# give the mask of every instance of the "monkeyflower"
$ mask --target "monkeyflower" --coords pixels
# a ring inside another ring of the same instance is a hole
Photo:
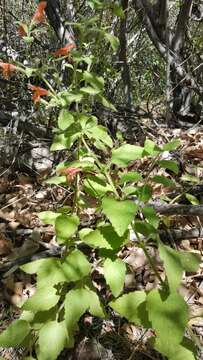
[[[17,69],[15,65],[8,63],[0,62],[0,67],[2,68],[3,72],[3,77],[6,79],[8,79],[11,73],[16,71],[16,69]]]
[[[45,18],[44,8],[45,9],[47,5],[47,2],[46,1],[42,1],[38,4],[37,9],[34,15],[33,16],[32,21],[35,22],[39,23],[44,22]]]
[[[43,88],[37,86],[29,85],[28,84],[28,88],[33,92],[32,101],[33,99],[34,103],[36,103],[40,101],[41,96],[47,96],[49,93],[49,91]]]
[[[23,37],[27,35],[27,25],[23,23],[20,23],[18,30],[18,33],[20,37]]]
[[[68,56],[71,50],[72,49],[76,47],[75,43],[70,43],[66,45],[66,46],[59,49],[55,52],[53,54],[54,57]]]
[[[76,174],[82,171],[82,169],[80,168],[74,167],[71,167],[67,168],[63,168],[57,169],[57,172],[60,174],[66,175],[67,180],[70,184],[73,181]]]

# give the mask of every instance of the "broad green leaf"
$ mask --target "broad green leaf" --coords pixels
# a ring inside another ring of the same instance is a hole
[[[146,237],[153,239],[156,239],[158,234],[156,228],[150,224],[145,221],[138,221],[140,220],[136,221],[134,227],[136,232],[137,232],[145,236]]]
[[[104,263],[104,277],[111,290],[113,295],[116,297],[120,294],[123,289],[125,279],[126,267],[125,263],[120,259],[119,258],[114,260],[107,258]]]
[[[170,360],[197,360],[197,358],[195,355],[197,352],[197,348],[196,350],[195,345],[190,339],[186,338],[183,338],[183,340],[180,344],[175,347],[174,346],[174,350],[170,352],[169,359]]]
[[[113,226],[115,230],[119,236],[122,236],[125,232],[137,213],[138,207],[134,202],[130,200],[126,200],[122,201],[113,199],[114,198],[109,198],[105,197],[102,201],[102,205],[103,211],[106,216],[109,220]]]
[[[173,140],[168,143],[164,145],[163,144],[162,150],[165,151],[170,151],[174,150],[178,147],[180,146],[181,142],[179,139],[175,139]]]
[[[67,341],[68,335],[65,324],[65,322],[64,322],[51,321],[47,323],[40,329],[39,334],[39,338],[38,342],[39,346],[39,351],[38,356],[39,360],[41,359],[46,360],[56,360],[58,356],[65,346]]]
[[[45,211],[38,213],[38,216],[41,221],[45,224],[55,225],[56,218],[61,215],[59,214],[61,213],[57,213],[52,211]]]
[[[117,111],[114,105],[107,99],[103,96],[99,94],[100,95],[97,95],[96,99],[100,102],[101,102],[103,106],[112,110],[116,112]]]
[[[66,134],[58,134],[54,136],[53,142],[50,149],[52,151],[57,151],[66,149],[70,148],[71,144],[70,138],[69,140],[65,135]]]
[[[132,195],[136,195],[136,197],[138,193],[137,191],[137,187],[131,186],[125,186],[123,189],[123,193],[128,196]]]
[[[160,149],[158,147],[152,140],[148,139],[146,139],[144,145],[144,149],[148,156],[149,155],[154,156],[154,155],[158,155],[160,153]]]
[[[137,189],[137,194],[139,198],[139,200],[145,202],[150,200],[152,196],[152,187],[150,185],[146,184],[138,188]]]
[[[3,347],[20,347],[21,344],[28,334],[29,334],[30,330],[30,326],[27,321],[23,320],[17,320],[13,322],[7,327],[7,329],[0,333],[0,346]]]
[[[166,187],[169,187],[174,185],[173,181],[163,176],[157,175],[155,176],[151,179],[153,182],[162,184]]]
[[[176,293],[172,293],[168,295],[162,292],[162,293],[157,290],[152,290],[147,296],[147,307],[149,319],[151,321],[152,327],[156,332],[155,347],[157,350],[169,357],[174,354],[174,349],[181,343],[187,323],[188,319],[188,310],[187,305],[184,300],[180,295]]]
[[[87,311],[91,313],[92,315],[104,318],[105,316],[104,312],[97,295],[95,292],[87,288],[77,288],[79,289],[74,289],[68,292],[65,299],[65,320],[69,335],[72,346],[74,342],[73,336],[74,332],[77,328],[77,323],[82,315]]]
[[[53,185],[67,184],[67,180],[65,175],[61,175],[63,176],[54,176],[50,178],[45,181],[46,184],[55,184]]]
[[[79,219],[76,215],[72,215],[72,216],[62,214],[58,217],[57,218],[55,222],[55,228],[56,232],[57,240],[59,243],[65,243],[74,235],[77,230],[79,223]]]
[[[64,130],[66,130],[70,125],[74,123],[74,118],[72,114],[66,109],[62,109],[60,112],[58,119],[58,125],[59,129]]]
[[[90,84],[96,89],[101,90],[103,90],[104,86],[104,81],[103,77],[99,76],[96,75],[87,71],[84,71],[83,75],[83,79]]]
[[[121,237],[117,234],[111,225],[106,225],[108,226],[102,226],[95,230],[89,229],[84,229],[80,231],[80,236],[81,240],[91,247],[103,249],[115,250],[119,248],[125,244],[129,239],[129,235],[128,231]]]
[[[188,201],[193,205],[199,205],[200,203],[198,199],[194,195],[187,193],[186,192],[185,196]]]
[[[137,159],[141,159],[143,154],[143,148],[139,146],[127,144],[125,144],[120,147],[119,148],[112,151],[112,163],[117,165],[121,167],[127,167],[130,161],[133,161]]]
[[[98,176],[89,176],[85,178],[84,185],[85,191],[92,196],[97,197],[98,195],[101,196],[107,193],[108,192],[112,192],[114,191],[112,187],[108,184],[106,182],[104,177],[100,175]]]
[[[176,290],[180,283],[182,277],[183,269],[180,260],[178,252],[170,247],[165,245],[160,241],[159,242],[159,250],[160,258],[163,260],[166,273],[169,285],[171,291],[176,291]]]
[[[142,325],[148,327],[150,327],[147,319],[147,315],[145,307],[146,295],[147,294],[143,291],[136,291],[126,294],[115,300],[111,301],[109,305],[118,313],[123,317],[124,317],[131,322],[135,323],[137,325]]]
[[[63,261],[61,264],[61,268],[65,277],[66,281],[76,281],[81,279],[89,274],[91,270],[91,266],[86,257],[81,251],[77,250],[73,250]]]
[[[88,86],[80,88],[80,91],[84,92],[86,94],[92,95],[96,95],[100,93],[101,91],[101,90],[97,88],[97,89],[91,86]]]
[[[56,294],[57,290],[52,287],[48,287],[37,289],[34,295],[27,300],[23,305],[22,308],[25,310],[36,312],[39,311],[44,311],[48,310],[53,307],[57,304],[60,298],[60,296]]]
[[[106,128],[100,125],[97,125],[90,128],[85,132],[88,138],[100,141],[106,145],[112,148],[113,144],[111,137],[108,135],[107,130]]]
[[[105,35],[106,39],[110,42],[111,46],[114,51],[118,51],[117,50],[119,46],[119,39],[115,36],[111,34],[107,33],[105,33]]]
[[[112,249],[113,248],[111,246],[98,229],[94,230],[90,229],[89,233],[87,234],[82,231],[80,231],[80,237],[82,241],[91,247],[98,248]]]
[[[201,261],[201,255],[200,255],[196,253],[190,252],[180,251],[178,252],[180,261],[183,269],[188,272],[197,272],[199,268]]]
[[[179,170],[179,167],[176,161],[170,160],[160,160],[158,163],[161,168],[167,169],[175,173],[176,174],[178,174]]]
[[[125,183],[132,182],[138,182],[143,180],[143,179],[141,174],[137,172],[128,172],[120,175],[120,180],[119,182],[121,185]]]
[[[29,274],[35,274],[42,265],[42,264],[48,260],[49,259],[38,259],[40,260],[33,261],[23,265],[20,267],[23,271]]]
[[[185,174],[181,176],[181,180],[184,181],[194,183],[199,183],[200,181],[201,180],[197,177],[189,174]]]
[[[151,206],[145,206],[142,210],[143,213],[145,217],[153,227],[157,229],[159,224],[160,220],[156,213],[155,209]]]
[[[52,286],[57,284],[61,282],[65,282],[66,278],[62,270],[61,266],[61,262],[59,259],[55,258],[51,258],[47,259],[44,259],[41,265],[37,271],[37,286],[38,288],[42,288],[48,286]]]

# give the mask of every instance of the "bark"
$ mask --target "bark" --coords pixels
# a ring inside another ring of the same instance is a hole
[[[127,31],[126,27],[127,23],[128,5],[128,0],[122,0],[121,3],[125,16],[120,22],[120,27],[119,38],[120,42],[119,61],[120,62],[122,69],[122,78],[124,89],[124,96],[126,100],[126,103],[130,108],[132,103],[131,84],[130,70],[128,62],[127,49],[127,40],[126,31]]]
[[[187,62],[184,56],[185,39],[189,17],[191,12],[192,0],[186,0],[182,1],[181,7],[178,15],[176,27],[173,33],[167,29],[168,33],[167,36],[163,26],[167,15],[166,12],[166,1],[158,0],[153,7],[148,0],[133,0],[134,7],[139,11],[140,16],[144,17],[145,24],[148,35],[156,48],[165,61],[167,61],[170,65],[171,86],[173,87],[172,98],[173,106],[173,111],[177,113],[180,112],[184,115],[190,111],[191,93],[192,89],[201,97],[203,93],[203,87],[199,84],[197,79],[190,73],[188,72],[186,64]]]
[[[75,38],[73,30],[70,26],[65,24],[65,20],[62,15],[61,12],[59,0],[47,0],[46,14],[50,24],[53,28],[58,38],[61,42],[61,44],[75,43]]]

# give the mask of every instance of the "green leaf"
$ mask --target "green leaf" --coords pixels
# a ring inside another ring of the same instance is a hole
[[[58,259],[54,258],[50,258],[48,259],[43,259],[40,267],[38,268],[37,273],[37,286],[38,288],[42,288],[48,286],[52,286],[57,284],[61,282],[65,282],[66,278],[62,270],[61,265],[61,261]]]
[[[75,215],[70,216],[66,215],[63,214],[58,217],[57,218],[55,222],[55,228],[56,232],[57,240],[59,243],[65,243],[74,235],[77,230],[79,223],[79,218]]]
[[[120,176],[120,180],[119,182],[121,185],[125,183],[132,182],[138,182],[143,180],[142,175],[140,173],[136,172],[129,172],[122,174],[122,172]]]
[[[91,86],[88,86],[80,88],[80,91],[84,92],[86,94],[92,95],[96,95],[100,93],[102,91],[99,89],[97,89]]]
[[[131,322],[135,323],[137,325],[142,325],[148,327],[150,327],[147,319],[147,315],[145,307],[146,295],[147,294],[143,291],[136,291],[126,294],[115,300],[111,301],[109,305],[118,313],[123,317],[124,317]]]
[[[198,199],[193,195],[188,193],[186,193],[185,196],[188,201],[193,205],[199,205],[200,203]]]
[[[176,174],[178,174],[179,170],[179,167],[176,161],[168,160],[161,160],[158,162],[161,168],[167,169],[175,173]]]
[[[105,35],[106,39],[110,42],[111,46],[114,51],[118,51],[117,50],[119,46],[119,39],[115,36],[111,34],[107,33],[105,33]]]
[[[111,290],[113,295],[116,297],[120,294],[123,289],[125,279],[126,267],[125,263],[120,259],[117,259],[113,260],[109,258],[105,260],[104,265],[104,277]]]
[[[155,176],[151,179],[151,180],[156,183],[162,184],[166,187],[169,187],[174,185],[173,181],[163,176],[157,175]]]
[[[44,211],[39,213],[38,212],[38,216],[41,221],[45,224],[55,225],[55,222],[58,216],[59,218],[60,214],[61,213],[57,213],[52,211]]]
[[[67,293],[65,300],[65,320],[68,331],[70,338],[70,344],[73,346],[74,341],[73,336],[74,333],[77,328],[77,323],[82,315],[88,310],[92,315],[97,316],[102,318],[106,316],[105,315],[97,294],[93,291],[87,288],[78,288],[72,290]]]
[[[192,175],[186,174],[185,174],[181,176],[181,180],[184,181],[194,183],[199,183],[200,181],[201,180],[197,177]]]
[[[152,328],[156,331],[155,348],[163,354],[169,357],[174,353],[174,349],[181,343],[187,323],[188,319],[188,312],[187,305],[184,300],[180,295],[176,293],[172,293],[168,296],[164,293],[157,290],[152,290],[147,296],[147,307],[149,319],[152,324]]]
[[[58,185],[63,184],[67,184],[67,180],[65,175],[61,175],[63,176],[54,176],[44,181],[46,182],[43,183],[50,184]]]
[[[74,118],[72,114],[66,109],[62,109],[60,112],[58,119],[58,127],[62,130],[63,130],[67,129],[70,125],[74,123]]]
[[[91,270],[91,266],[86,257],[81,251],[77,250],[73,250],[64,260],[61,265],[61,268],[65,277],[66,281],[76,281],[81,279],[89,274]]]
[[[25,311],[26,310],[34,312],[40,311],[44,311],[48,310],[53,307],[57,304],[60,298],[60,296],[56,294],[57,290],[52,287],[50,287],[46,286],[45,288],[41,288],[36,291],[34,295],[25,302],[22,307]]]
[[[152,187],[150,185],[146,184],[145,185],[138,188],[137,189],[137,194],[139,198],[140,201],[145,202],[150,200],[152,196]]]
[[[156,239],[158,234],[156,228],[150,224],[145,221],[138,221],[140,220],[136,221],[134,227],[136,232],[137,232],[145,236],[146,237],[153,239]]]
[[[115,230],[119,236],[122,236],[125,232],[137,213],[138,207],[134,202],[130,200],[126,200],[122,201],[113,199],[114,198],[109,198],[105,197],[102,201],[102,205],[103,211],[106,216],[109,220],[113,226]]]
[[[170,355],[169,360],[197,360],[196,355],[195,357],[196,352],[197,352],[194,344],[190,339],[186,338],[184,338],[180,345],[177,345],[174,349],[174,350],[170,352]]]
[[[0,335],[0,346],[3,347],[20,347],[21,344],[28,334],[29,334],[30,330],[30,326],[27,321],[23,320],[17,320],[10,324],[7,329],[3,331]]]
[[[81,240],[91,247],[96,248],[114,250],[119,248],[124,245],[128,240],[129,242],[129,232],[127,232],[121,237],[116,233],[112,226],[108,225],[106,226],[102,226],[95,230],[90,229],[86,228],[81,230],[80,232],[80,236]]]
[[[163,260],[166,273],[169,285],[171,291],[176,291],[176,290],[180,283],[182,277],[183,269],[180,261],[179,254],[177,251],[165,245],[160,241],[159,242],[159,250],[160,258]]]
[[[96,89],[101,90],[103,90],[104,86],[104,78],[100,76],[98,76],[94,74],[87,71],[84,71],[83,75],[83,79],[90,84]]]
[[[183,269],[188,272],[197,272],[201,263],[201,255],[200,255],[196,253],[190,252],[186,252],[180,251],[178,252],[180,261]]]
[[[148,156],[149,155],[154,156],[154,155],[158,155],[160,153],[160,149],[158,147],[152,140],[148,139],[146,139],[144,145],[144,149]]]
[[[85,131],[86,134],[88,138],[96,140],[101,142],[110,147],[114,146],[113,145],[113,143],[111,137],[108,135],[107,130],[106,128],[100,125],[95,125],[97,126],[94,126]]]
[[[142,210],[143,213],[145,217],[154,228],[157,229],[159,225],[160,220],[156,213],[155,209],[151,206],[145,206]]]
[[[112,163],[117,165],[121,167],[127,167],[130,161],[133,161],[137,159],[141,159],[143,155],[143,148],[139,146],[127,144],[125,144],[120,147],[119,148],[112,151]]]
[[[106,183],[105,178],[105,177],[101,175],[96,175],[98,176],[89,176],[85,179],[84,184],[85,191],[92,196],[97,197],[98,195],[100,196],[104,195],[108,192],[112,192],[114,191],[112,187],[108,184]]]
[[[58,356],[65,346],[67,341],[68,335],[65,324],[65,322],[64,322],[51,321],[47,323],[40,329],[39,334],[39,339],[38,341],[39,345],[39,349],[38,358],[44,360],[56,360]]]
[[[70,140],[66,138],[65,134],[58,134],[54,136],[53,142],[50,149],[52,151],[57,151],[66,149],[70,148],[71,144]]]
[[[163,144],[162,150],[165,151],[172,151],[176,149],[176,148],[180,146],[181,142],[179,139],[175,139],[173,140],[168,143],[164,145]]]

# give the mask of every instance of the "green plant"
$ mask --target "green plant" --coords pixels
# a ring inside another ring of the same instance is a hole
[[[107,318],[105,306],[109,306],[129,321],[147,328],[154,328],[156,335],[151,340],[151,345],[171,360],[195,360],[195,351],[193,342],[184,336],[188,325],[188,306],[177,290],[184,271],[197,271],[200,260],[196,254],[177,251],[161,242],[158,231],[160,220],[149,203],[152,198],[152,184],[156,182],[170,187],[171,181],[164,177],[150,175],[153,169],[158,166],[178,174],[178,167],[175,161],[161,159],[162,152],[174,150],[180,143],[176,140],[160,147],[150,140],[146,140],[143,147],[124,143],[115,147],[106,128],[98,124],[98,119],[90,114],[93,101],[97,101],[112,108],[113,106],[104,96],[104,79],[92,72],[95,57],[82,55],[78,49],[73,49],[72,54],[72,63],[67,63],[68,68],[72,71],[72,82],[69,88],[57,93],[43,76],[42,79],[49,89],[49,94],[35,89],[35,101],[39,101],[41,95],[49,95],[49,101],[43,101],[46,108],[55,108],[59,113],[57,126],[51,150],[71,150],[73,160],[60,163],[56,170],[57,175],[47,180],[48,184],[59,184],[71,187],[73,194],[72,206],[63,208],[56,212],[47,211],[39,214],[40,219],[46,224],[54,225],[58,244],[64,247],[62,257],[42,259],[22,266],[22,270],[30,274],[37,274],[36,293],[21,305],[22,311],[20,318],[12,323],[0,336],[0,346],[7,347],[25,346],[32,350],[34,346],[38,360],[55,360],[64,347],[73,347],[79,319],[86,312],[98,317]],[[124,245],[132,241],[132,237],[136,239],[137,246],[142,248],[159,282],[158,288],[151,291],[134,291],[123,295],[126,265],[119,255],[120,251]],[[81,243],[97,250],[98,258],[103,269],[104,277],[112,295],[112,300],[104,306],[102,298],[92,283],[91,274],[93,267],[90,259],[83,253]],[[148,253],[147,241],[153,241],[158,248],[160,257],[163,262],[166,276],[162,278],[154,260]],[[95,216],[98,220],[94,226],[84,227],[82,221],[83,212],[89,207],[88,202],[89,197],[95,202]],[[147,157],[151,158],[151,165],[147,174],[141,174],[135,171],[127,171],[131,162]],[[87,64],[87,69],[82,71],[78,65],[82,61]],[[69,111],[69,105],[75,102],[75,111]]]

